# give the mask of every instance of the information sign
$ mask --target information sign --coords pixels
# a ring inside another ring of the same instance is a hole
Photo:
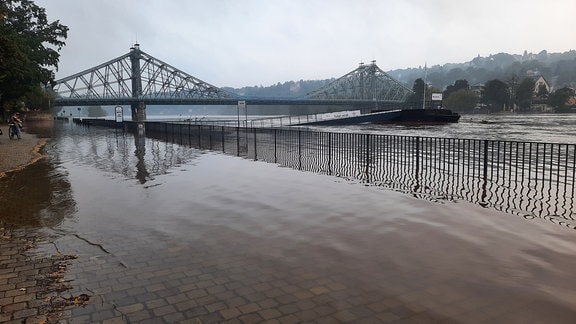
[[[120,106],[116,106],[115,109],[115,121],[118,122],[123,122],[123,108]]]

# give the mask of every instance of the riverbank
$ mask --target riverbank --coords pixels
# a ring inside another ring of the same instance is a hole
[[[41,153],[42,148],[46,145],[47,139],[43,138],[38,138],[36,135],[22,132],[22,138],[19,140],[9,140],[7,126],[1,128],[4,134],[0,136],[0,178],[4,177],[6,173],[21,169],[32,163],[36,162],[43,157]]]
[[[63,279],[71,260],[77,257],[73,255],[36,253],[37,242],[42,241],[37,230],[30,228],[7,226],[0,218],[0,323],[58,323],[65,315],[67,306],[82,305],[88,300],[88,296],[82,295],[69,297],[62,294],[72,288]],[[43,158],[41,152],[48,140],[44,138],[40,138],[34,134],[22,132],[21,139],[10,140],[7,134],[7,125],[0,126],[4,134],[0,136],[0,180],[10,172],[21,170]]]

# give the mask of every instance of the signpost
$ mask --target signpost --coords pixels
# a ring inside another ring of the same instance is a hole
[[[120,106],[116,106],[115,109],[115,121],[118,122],[123,122],[123,108]]]
[[[439,102],[439,104],[438,108],[442,108],[442,93],[432,93],[432,102]]]
[[[238,101],[237,108],[237,126],[240,127],[240,110],[242,109],[246,109],[246,101]]]

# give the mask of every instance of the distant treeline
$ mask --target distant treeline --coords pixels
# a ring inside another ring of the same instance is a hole
[[[549,53],[544,50],[537,54],[525,52],[521,55],[501,53],[483,57],[479,56],[466,63],[450,63],[427,67],[426,82],[439,89],[444,89],[458,80],[467,80],[471,86],[484,83],[490,80],[498,79],[506,82],[513,79],[520,80],[529,75],[542,75],[554,89],[565,87],[576,88],[576,51],[572,50],[562,53]],[[311,92],[321,88],[336,79],[310,80],[290,81],[270,86],[255,86],[236,89],[232,88],[224,88],[228,91],[249,97],[264,97],[287,98],[302,97]],[[424,77],[425,68],[421,66],[417,68],[399,69],[386,72],[392,77],[412,88],[415,80]],[[351,71],[343,71],[343,75]]]

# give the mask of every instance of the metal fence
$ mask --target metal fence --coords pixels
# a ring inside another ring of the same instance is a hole
[[[576,144],[561,144],[471,139],[440,138],[310,131],[296,128],[255,128],[147,122],[145,135],[201,149],[208,149],[255,160],[268,162],[304,171],[309,171],[351,179],[408,193],[421,198],[438,201],[453,200],[464,200],[487,207],[528,218],[540,217],[561,225],[576,229],[575,195],[576,163]]]
[[[225,153],[293,168],[352,179],[409,193],[429,200],[464,200],[528,218],[539,217],[576,229],[574,204],[576,169],[575,145],[527,142],[401,136],[347,133],[318,132],[298,129],[264,128],[251,128],[161,123],[146,123],[147,136],[158,136],[163,139],[202,149],[218,150]]]

